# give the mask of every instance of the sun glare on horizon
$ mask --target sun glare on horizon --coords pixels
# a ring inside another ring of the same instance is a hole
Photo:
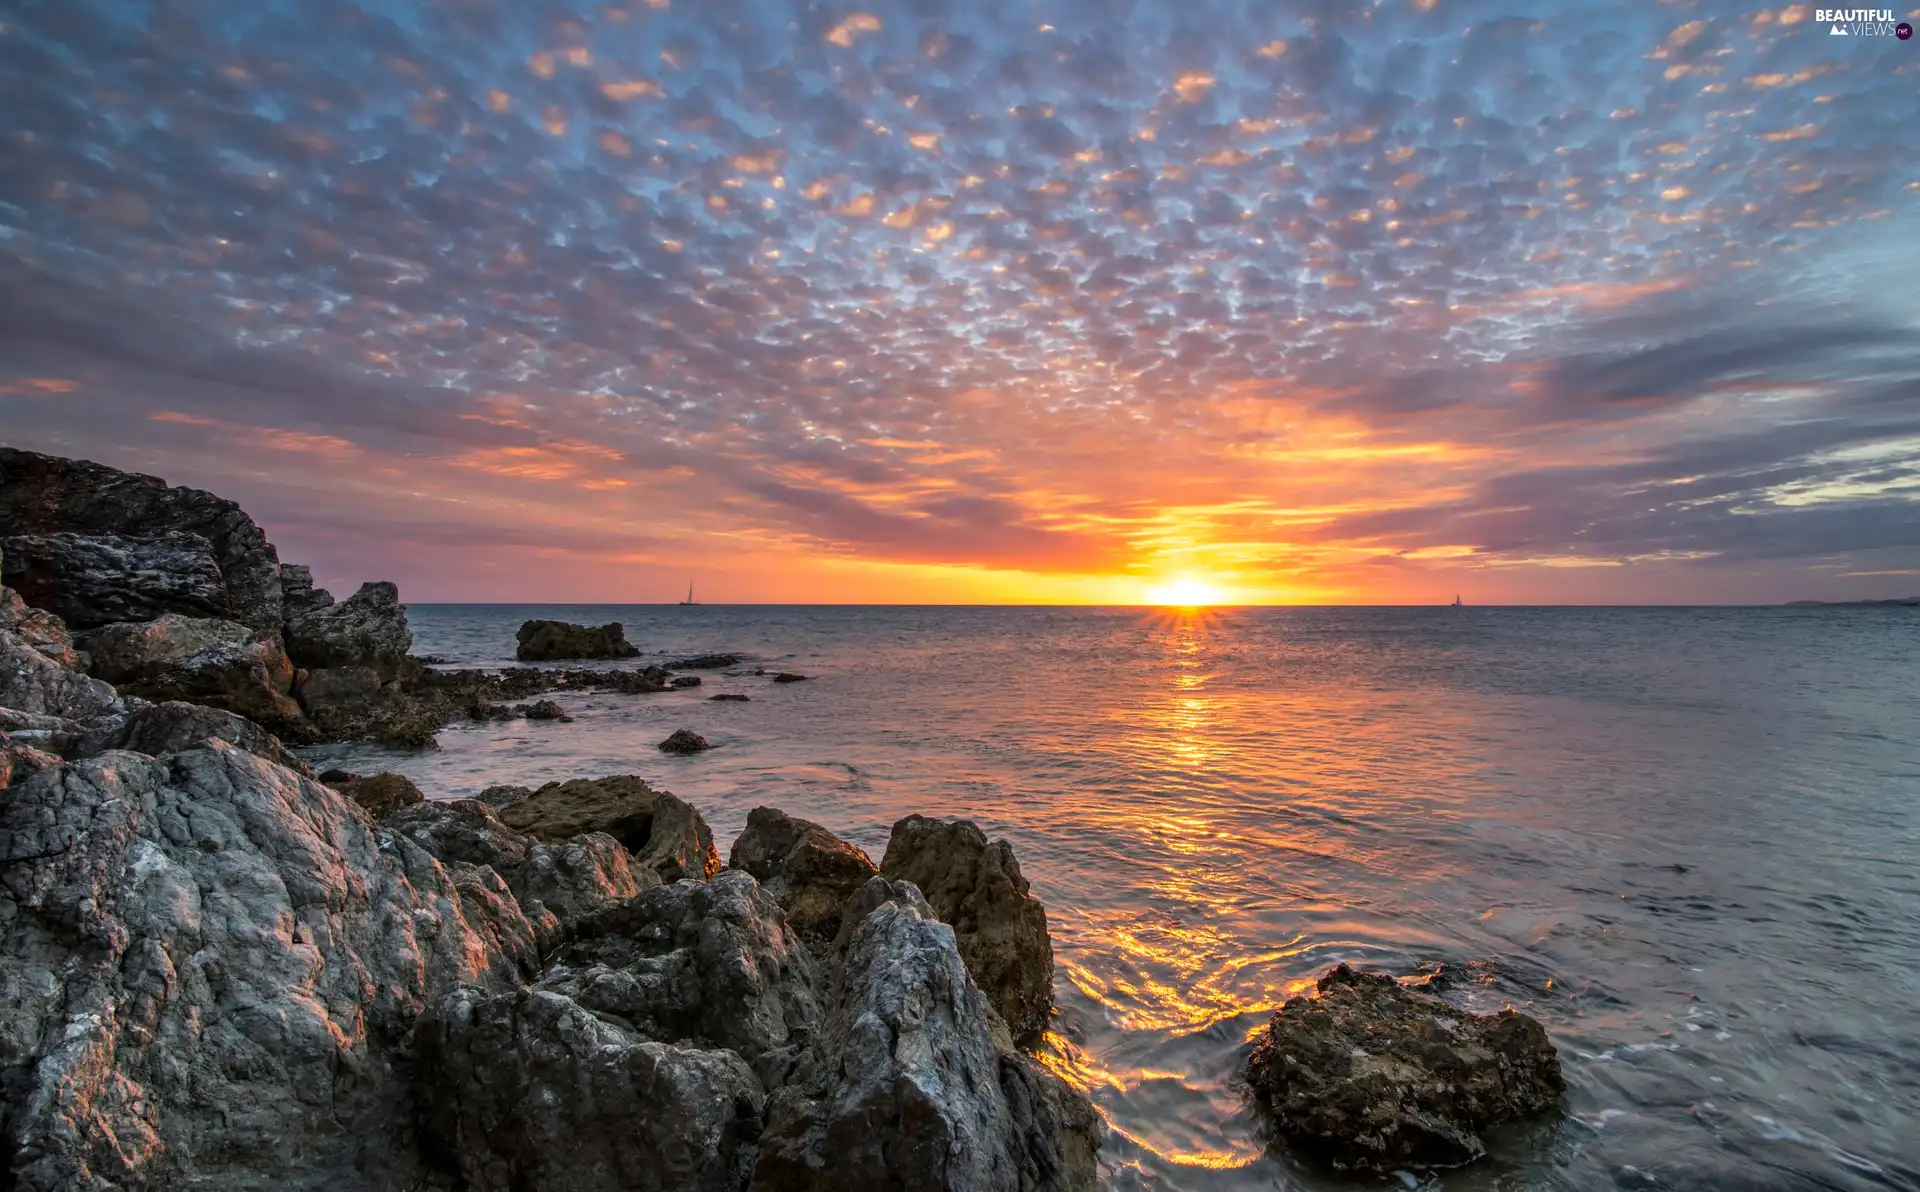
[[[1191,578],[1180,578],[1153,590],[1150,595],[1155,603],[1164,606],[1189,608],[1215,605],[1222,602],[1223,596],[1219,589],[1203,581]]]

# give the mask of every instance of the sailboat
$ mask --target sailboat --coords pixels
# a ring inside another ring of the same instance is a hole
[[[687,597],[682,601],[678,603],[682,606],[690,606],[698,603],[693,596],[693,586],[690,581]]]
[[[1458,608],[1463,606],[1462,600],[1458,594],[1456,594],[1456,598],[1453,602],[1451,607]]]

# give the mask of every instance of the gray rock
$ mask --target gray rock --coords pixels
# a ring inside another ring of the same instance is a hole
[[[1008,842],[988,840],[972,821],[944,821],[915,815],[895,823],[880,870],[887,878],[917,885],[940,919],[953,927],[961,955],[975,980],[1020,1041],[1029,1042],[1044,1033],[1052,1007],[1053,958],[1044,907],[1032,894]]]
[[[864,851],[846,842],[818,824],[786,815],[777,809],[761,807],[750,811],[746,829],[732,847],[728,866],[752,874],[783,909],[790,927],[805,937],[830,940],[838,933],[848,901],[879,871]]]
[[[30,645],[60,665],[69,669],[85,669],[84,660],[74,648],[71,635],[64,621],[57,615],[46,610],[28,606],[20,594],[9,588],[0,587],[0,630],[14,632]]]
[[[520,785],[504,784],[496,784],[483,789],[472,800],[498,812],[531,796],[534,792],[534,788]]]
[[[682,728],[676,730],[656,746],[662,751],[671,754],[686,755],[704,751],[711,748],[711,744],[702,736],[688,729]]]
[[[504,878],[518,871],[525,862],[531,841],[484,808],[468,800],[422,801],[399,809],[382,825],[408,838],[435,858],[445,863],[490,867]]]
[[[355,594],[342,601],[312,607],[287,619],[285,630],[287,652],[296,664],[310,669],[355,666],[372,667],[384,679],[391,679],[406,661],[412,640],[404,606],[399,602],[397,588],[391,581],[365,582]]]
[[[126,708],[111,685],[66,667],[35,648],[27,639],[12,631],[0,630],[0,706],[24,713],[60,718],[72,721],[90,721],[123,714]]]
[[[941,923],[914,887],[874,877],[849,908],[840,996],[821,1032],[810,1070],[773,1096],[752,1185],[759,1192],[819,1192],[847,1188],[888,1188],[927,1192],[1090,1190],[1096,1185],[1099,1124],[1091,1105],[1017,1051],[960,958],[951,928]]]
[[[551,782],[502,810],[502,817],[513,829],[552,843],[595,831],[611,835],[633,854],[638,866],[653,870],[663,881],[710,878],[721,866],[709,826],[693,807],[667,792],[656,790],[635,775]]]
[[[19,586],[25,598],[56,613],[71,627],[82,631],[118,621],[144,621],[171,611],[204,618],[230,618],[234,611],[221,573],[205,537],[175,530],[149,538],[71,533],[12,536],[1,542],[8,581]]]
[[[537,987],[564,995],[604,1017],[617,1020],[648,1039],[737,1052],[768,1087],[783,1082],[820,1021],[819,978],[812,958],[787,932],[779,907],[747,873],[728,870],[707,883],[684,881],[646,891],[576,919]]]
[[[537,963],[531,927],[498,877],[484,869],[442,865],[403,837],[378,830],[333,791],[244,751],[218,743],[157,759],[112,752],[37,774],[0,799],[0,950],[0,1088],[4,1088],[7,1186],[25,1192],[106,1188],[321,1189],[415,1187],[421,1182],[406,1039],[421,1009],[451,987],[511,990]]]
[[[198,616],[230,616],[258,629],[278,629],[282,621],[278,558],[261,529],[234,503],[198,489],[168,486],[159,479],[86,462],[0,447],[0,523],[14,537],[69,534],[92,537],[121,551],[122,547],[106,540],[157,540],[174,544],[171,550],[211,559],[221,595],[213,604],[206,565],[176,553],[161,555],[133,552],[132,570],[95,553],[101,569],[79,573],[100,578],[102,596],[142,600],[138,606],[89,610],[73,583],[77,575],[59,576],[28,567],[25,552],[17,564],[12,539],[4,547],[5,584],[19,588],[29,604],[59,613],[76,631],[115,621],[147,619],[169,611]],[[138,574],[159,586],[141,589],[142,585],[113,577]],[[153,601],[155,592],[176,593],[180,604]],[[71,613],[54,589],[61,589],[80,606]],[[14,581],[32,571],[30,582]]]
[[[375,724],[389,712],[391,699],[383,694],[384,683],[378,671],[371,667],[358,665],[311,669],[295,688],[297,699],[318,733],[325,739],[338,740],[371,735]]]
[[[516,659],[523,661],[533,661],[590,658],[625,658],[637,656],[639,650],[625,640],[623,625],[618,622],[592,627],[551,620],[527,620],[516,633]]]
[[[91,673],[128,693],[157,701],[185,701],[220,708],[248,717],[276,734],[304,741],[311,732],[300,707],[289,694],[295,674],[276,630],[257,630],[232,620],[190,617],[169,612],[148,622],[111,624],[98,629],[86,639]]]
[[[334,598],[327,590],[315,587],[310,567],[303,565],[281,563],[279,568],[284,620],[289,621],[299,616],[326,608],[334,604]]]
[[[0,790],[16,782],[22,782],[33,775],[63,763],[60,757],[28,743],[14,741],[5,731],[0,731]]]
[[[526,1189],[566,1189],[570,1192],[734,1192],[746,1185],[766,1096],[740,1057],[731,1052],[675,1046],[643,1039],[554,992],[542,990],[491,996],[463,989],[444,996],[422,1020],[417,1036],[424,1130],[431,1153],[471,1192],[519,1192]]]
[[[597,831],[556,843],[536,842],[529,845],[524,863],[506,879],[523,906],[537,902],[566,924],[615,902],[630,898],[661,882],[652,870],[634,867],[626,850],[613,838]]]
[[[1401,986],[1387,974],[1355,972],[1343,964],[1318,980],[1316,996],[1290,999],[1256,1038],[1246,1075],[1259,1103],[1270,1112],[1279,1136],[1343,1169],[1377,1172],[1458,1166],[1486,1153],[1478,1131],[1501,1122],[1553,1110],[1565,1086],[1554,1048],[1540,1022],[1508,1009],[1496,1015],[1476,1015],[1456,1008],[1428,994]]]
[[[311,778],[313,774],[307,763],[286,749],[278,737],[236,713],[182,701],[170,701],[143,706],[119,723],[109,723],[87,735],[76,752],[84,756],[115,748],[156,756],[174,753],[216,738]]]

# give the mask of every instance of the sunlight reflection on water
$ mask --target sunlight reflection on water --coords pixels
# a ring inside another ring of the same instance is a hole
[[[1518,1004],[1546,1020],[1569,1067],[1568,1117],[1501,1133],[1489,1162],[1433,1180],[1431,1187],[1474,1189],[1917,1187],[1920,1029],[1880,1008],[1913,1004],[1920,970],[1920,621],[1874,612],[1787,610],[1216,610],[1188,617],[1123,610],[746,609],[414,608],[418,649],[495,666],[525,615],[621,621],[646,650],[736,649],[817,676],[805,685],[710,672],[702,689],[645,697],[564,695],[573,725],[514,723],[450,729],[435,753],[328,750],[350,766],[399,768],[436,796],[589,773],[637,772],[700,805],[726,848],[752,806],[767,803],[827,824],[879,857],[892,821],[907,812],[971,817],[1013,842],[1055,934],[1059,1015],[1042,1052],[1050,1067],[1092,1095],[1111,1129],[1102,1162],[1114,1188],[1338,1188],[1347,1184],[1267,1148],[1236,1081],[1253,1030],[1340,959],[1409,972],[1424,961],[1472,971],[1458,997],[1475,1010]],[[684,724],[719,746],[698,758],[665,758],[653,744]],[[749,703],[707,703],[716,689],[752,695]]]

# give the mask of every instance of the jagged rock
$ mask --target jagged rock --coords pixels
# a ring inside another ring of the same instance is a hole
[[[748,702],[751,698],[745,694],[733,693],[721,693],[707,697],[711,701],[734,702]]]
[[[660,882],[652,870],[634,869],[625,848],[605,833],[591,833],[552,843],[534,841],[511,828],[489,809],[473,800],[416,802],[388,815],[383,825],[403,834],[442,862],[489,866],[504,879],[531,919],[544,911],[563,923]]]
[[[286,749],[279,738],[246,718],[229,711],[181,701],[167,701],[138,708],[122,722],[88,733],[78,751],[85,756],[111,749],[129,750],[154,756],[174,753],[212,739],[221,740],[309,777],[314,776],[306,762]]]
[[[74,648],[72,638],[67,626],[59,616],[44,609],[28,606],[19,593],[9,588],[0,587],[0,630],[16,633],[31,646],[63,667],[70,669],[85,669],[84,660]]]
[[[282,593],[284,618],[288,621],[307,613],[314,612],[332,605],[335,600],[328,591],[314,586],[310,566],[281,563],[279,570]]]
[[[111,1188],[322,1189],[417,1187],[421,1182],[406,1041],[420,1009],[451,987],[510,990],[528,977],[537,961],[530,925],[496,875],[484,869],[442,865],[401,836],[378,830],[333,791],[235,747],[217,743],[156,759],[118,752],[66,764],[11,788],[0,804],[0,955],[0,1088],[4,1088],[6,1186],[21,1192]]]
[[[171,611],[201,618],[231,618],[234,612],[222,575],[205,537],[175,530],[144,539],[118,535],[59,534],[14,536],[1,541],[7,582],[17,585],[26,599],[56,613],[73,628],[84,630],[121,621],[144,621]]]
[[[572,718],[568,716],[560,705],[551,700],[540,700],[530,704],[517,707],[512,710],[517,714],[531,720],[549,720],[570,722]]]
[[[736,665],[741,661],[740,656],[730,653],[707,653],[673,661],[667,664],[667,669],[720,669]]]
[[[22,711],[0,704],[0,732],[6,732],[15,745],[24,745],[62,756],[81,756],[98,751],[79,748],[93,732],[110,733],[117,730],[125,720],[124,714],[118,712],[90,722],[83,722],[66,718]]]
[[[679,882],[649,890],[576,919],[537,987],[564,995],[598,1014],[618,1019],[647,1038],[663,1042],[732,1050],[744,1058],[768,1088],[783,1082],[820,1020],[819,979],[812,957],[788,933],[778,906],[747,873],[727,870],[708,882]]]
[[[59,613],[76,631],[115,621],[144,620],[168,611],[197,616],[229,616],[257,629],[278,629],[283,621],[278,556],[260,528],[234,503],[197,489],[167,486],[162,480],[101,465],[0,447],[0,523],[12,536],[4,546],[4,583],[20,589],[29,604]],[[95,552],[100,568],[51,575],[27,563],[27,552],[14,544],[20,536],[86,535],[115,552],[133,552],[122,564]],[[148,601],[136,607],[87,609],[83,596],[89,589]],[[171,544],[169,551],[156,554],[126,542],[157,541]],[[217,585],[206,588],[207,568],[178,552],[211,560]],[[155,594],[177,593],[181,603],[154,602]],[[101,585],[77,585],[82,576],[97,576]],[[205,602],[215,589],[222,593],[215,604]],[[15,576],[32,573],[31,582],[16,582]],[[136,574],[146,578],[137,583],[123,577]]]
[[[507,784],[496,784],[483,789],[472,800],[498,812],[529,797],[534,793],[534,789],[526,786]]]
[[[27,639],[12,631],[0,630],[0,705],[20,712],[85,722],[124,713],[124,705],[112,686],[95,678],[66,668],[34,647]]]
[[[791,683],[809,680],[809,676],[790,672],[778,672],[773,677],[773,682],[778,683]]]
[[[15,742],[5,731],[0,731],[0,790],[14,783],[22,782],[36,773],[60,764],[63,760],[58,756],[24,742]]]
[[[1355,972],[1343,964],[1318,980],[1316,996],[1289,999],[1257,1037],[1246,1073],[1257,1099],[1271,1112],[1278,1134],[1344,1169],[1379,1172],[1457,1166],[1486,1153],[1478,1131],[1501,1122],[1554,1109],[1565,1087],[1556,1052],[1539,1021],[1508,1009],[1496,1015],[1476,1015],[1456,1008],[1431,995],[1401,986],[1387,974]]]
[[[386,681],[373,666],[351,665],[311,670],[296,689],[296,695],[316,735],[323,740],[373,739],[396,748],[417,748],[432,745],[438,729],[461,713],[454,695],[440,691],[410,692],[399,679]]]
[[[304,714],[289,694],[295,674],[276,630],[256,630],[238,622],[168,613],[148,622],[111,624],[98,629],[86,639],[91,673],[124,691],[150,700],[200,703],[241,714],[276,733],[304,740],[310,733]]]
[[[556,993],[542,990],[492,996],[462,989],[444,996],[422,1020],[417,1036],[423,1125],[432,1154],[471,1192],[519,1192],[523,1189],[564,1188],[572,1192],[623,1192],[640,1189],[680,1192],[736,1192],[747,1182],[766,1094],[738,1054],[647,1041]]]
[[[688,689],[701,686],[704,681],[698,676],[674,676],[669,681],[669,687],[673,689]]]
[[[1032,1041],[1045,1031],[1052,1005],[1053,958],[1044,907],[1032,894],[1009,844],[1003,840],[990,842],[972,821],[943,821],[915,815],[896,822],[879,870],[889,879],[915,883],[941,920],[951,925],[969,972],[1020,1041]]]
[[[625,658],[637,656],[638,649],[626,641],[622,624],[616,621],[595,628],[551,620],[530,620],[523,623],[516,635],[516,658],[522,661],[533,661],[590,658]]]
[[[832,939],[838,931],[848,902],[879,870],[865,853],[819,825],[770,808],[758,807],[750,812],[745,830],[732,847],[728,865],[753,875],[785,912],[790,927],[801,935],[817,939]]]
[[[424,801],[424,796],[416,784],[404,776],[391,772],[383,772],[372,776],[358,777],[343,783],[328,783],[363,809],[376,820],[382,819],[401,809]]]
[[[525,863],[531,841],[486,809],[468,800],[450,801],[422,801],[402,807],[385,820],[382,825],[405,836],[441,862],[490,867],[506,880]]]
[[[632,853],[636,863],[670,882],[686,877],[705,880],[719,870],[720,862],[708,825],[693,807],[669,793],[653,789],[637,776],[626,775],[548,783],[502,811],[502,819],[512,828],[547,842],[563,841],[589,832],[607,832]]]
[[[372,667],[384,680],[393,678],[407,661],[412,639],[404,605],[399,602],[397,588],[391,581],[365,582],[355,594],[342,601],[316,606],[288,618],[286,625],[286,650],[295,663],[306,668]]]
[[[848,909],[840,997],[818,1035],[810,1067],[771,1099],[752,1186],[758,1192],[819,1192],[847,1188],[911,1189],[915,1192],[1067,1192],[1095,1187],[1099,1123],[1090,1103],[1017,1051],[959,956],[951,928],[941,923],[913,886],[873,878]]]
[[[685,755],[700,752],[712,747],[704,737],[685,728],[675,730],[668,738],[659,743],[658,747],[661,751],[672,754]]]

